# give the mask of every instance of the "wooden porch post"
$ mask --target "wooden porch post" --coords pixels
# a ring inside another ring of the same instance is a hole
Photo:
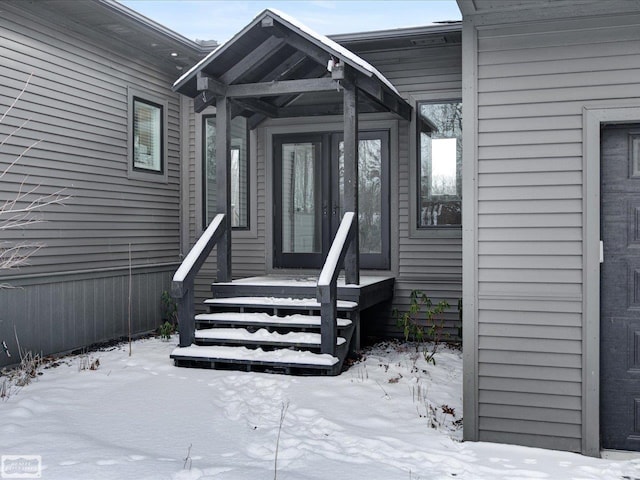
[[[344,92],[343,96],[344,110],[344,203],[344,211],[354,211],[354,233],[346,254],[344,263],[345,267],[345,279],[347,284],[359,284],[359,228],[358,173],[358,151],[359,147],[358,134],[358,96],[354,76],[345,71]]]
[[[231,241],[231,207],[230,176],[231,172],[230,163],[231,124],[230,103],[227,97],[221,95],[216,98],[216,201],[217,213],[225,213],[224,224],[224,232],[217,244],[217,282],[230,282],[232,278],[232,265],[231,256],[232,252]]]

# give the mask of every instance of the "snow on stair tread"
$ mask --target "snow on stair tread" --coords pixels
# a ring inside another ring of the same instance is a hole
[[[285,334],[281,334],[277,332],[270,332],[265,329],[261,329],[255,332],[249,332],[248,330],[239,328],[216,328],[214,329],[200,330],[196,332],[196,338],[200,339],[221,340],[236,340],[260,342],[265,344],[270,343],[287,343],[299,345],[319,346],[321,342],[321,335],[317,333],[301,332],[289,332]],[[337,345],[343,345],[347,341],[342,337],[337,337]]]
[[[200,321],[215,321],[233,323],[268,324],[274,326],[282,325],[285,326],[295,325],[304,326],[321,326],[321,317],[301,314],[296,314],[280,317],[261,312],[250,313],[246,312],[225,312],[223,313],[216,313],[198,314],[195,318]],[[342,328],[350,326],[352,323],[351,319],[337,318],[337,325]]]
[[[319,309],[321,305],[315,298],[293,298],[271,297],[231,297],[229,298],[218,298],[205,300],[204,304],[227,304],[243,306],[243,305],[276,307],[291,307]],[[349,301],[337,300],[337,309],[351,310],[357,308],[357,303]]]
[[[217,359],[223,360],[252,361],[279,364],[314,365],[315,366],[333,366],[339,362],[338,358],[328,354],[319,354],[308,351],[302,351],[286,349],[278,349],[270,351],[265,351],[261,349],[249,349],[245,347],[213,346],[204,346],[192,345],[188,347],[179,347],[173,350],[171,358],[197,358],[214,360]]]

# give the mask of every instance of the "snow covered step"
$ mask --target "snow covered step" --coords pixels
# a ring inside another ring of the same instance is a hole
[[[233,344],[256,345],[285,347],[318,348],[321,343],[321,336],[319,333],[299,332],[290,332],[285,334],[281,334],[277,332],[270,332],[265,329],[261,329],[255,332],[251,332],[242,328],[214,328],[212,329],[200,330],[195,333],[196,342],[200,345],[210,342],[226,344]],[[342,337],[338,337],[335,345],[340,346],[346,344],[346,339]]]
[[[260,312],[252,313],[242,312],[225,312],[219,313],[198,314],[195,318],[197,323],[211,325],[221,324],[226,325],[257,326],[255,327],[267,326],[275,328],[319,329],[321,322],[321,316],[296,314],[281,317]],[[338,318],[337,321],[338,328],[346,328],[352,325],[352,321],[348,319]]]
[[[338,373],[339,359],[331,355],[286,349],[280,349],[269,351],[265,351],[261,349],[249,349],[245,347],[215,346],[204,346],[190,345],[192,346],[174,349],[171,355],[177,366],[196,366],[214,368],[220,368],[224,363],[231,367],[246,366],[248,370],[256,367],[273,368],[290,372],[304,373],[308,370],[321,371],[334,375]]]
[[[225,298],[206,299],[204,303],[211,306],[219,306],[239,308],[245,307],[258,308],[281,309],[316,310],[320,310],[320,304],[315,298],[291,298],[269,297],[231,297]],[[340,311],[352,311],[358,309],[358,305],[356,302],[337,300],[337,309]]]

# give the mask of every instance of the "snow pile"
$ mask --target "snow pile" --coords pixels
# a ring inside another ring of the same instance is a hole
[[[412,346],[381,345],[367,352],[363,360],[338,377],[295,377],[269,374],[175,368],[168,356],[175,346],[175,339],[169,343],[154,339],[135,342],[131,358],[125,346],[91,355],[100,362],[98,369],[81,369],[82,357],[64,358],[56,368],[44,369],[41,376],[0,403],[0,455],[40,455],[42,460],[42,478],[49,480],[99,479],[238,480],[274,478],[274,454],[278,451],[277,479],[282,480],[365,479],[369,480],[470,479],[587,479],[614,480],[640,478],[640,460],[613,462],[566,453],[494,444],[460,442],[461,388],[461,353],[444,347],[435,355],[436,365],[427,364]],[[289,404],[283,422],[279,420],[285,404]]]

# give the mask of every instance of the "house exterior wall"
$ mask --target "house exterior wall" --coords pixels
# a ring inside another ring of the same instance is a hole
[[[465,80],[463,97],[465,125],[464,162],[464,313],[465,375],[464,392],[465,440],[493,441],[599,454],[598,407],[598,286],[597,251],[599,208],[598,164],[587,171],[585,109],[640,103],[640,13],[633,2],[603,2],[574,6],[569,2],[557,2],[552,6],[539,4],[530,9],[488,13],[491,7],[474,11],[462,0]]]
[[[392,229],[392,240],[397,246],[395,253],[397,257],[396,282],[393,306],[401,312],[408,311],[411,291],[417,289],[429,295],[436,303],[442,299],[447,300],[451,307],[445,318],[443,334],[454,340],[459,338],[460,321],[456,307],[461,296],[462,266],[462,243],[460,231],[444,236],[425,230],[418,230],[416,212],[418,197],[416,189],[418,175],[417,168],[417,143],[414,123],[399,122],[397,188],[398,203],[392,214],[398,218],[398,230]],[[362,52],[355,51],[374,66],[394,84],[404,98],[409,99],[415,109],[419,101],[442,101],[462,98],[461,44],[453,43],[445,46],[419,47]],[[399,335],[393,316],[388,316],[380,331],[380,335]]]
[[[416,142],[413,123],[398,120],[390,115],[360,115],[360,128],[389,128],[392,134],[391,143],[391,274],[396,275],[396,292],[393,306],[402,312],[408,309],[410,292],[414,289],[422,290],[435,300],[447,299],[452,307],[445,317],[445,332],[452,339],[458,338],[460,323],[456,307],[461,294],[462,270],[462,243],[460,231],[452,237],[441,237],[422,232],[417,233],[413,225],[412,202],[417,203],[416,193],[411,184],[416,181]],[[251,186],[251,229],[247,231],[234,231],[232,235],[233,278],[272,273],[272,227],[268,219],[272,219],[272,173],[271,134],[342,130],[341,117],[311,117],[304,118],[268,120],[253,133],[250,151],[250,176],[255,186]],[[435,47],[409,47],[360,51],[346,42],[347,47],[372,64],[396,86],[401,94],[415,105],[420,100],[448,100],[461,98],[461,47],[459,43]],[[193,136],[195,156],[191,160],[197,173],[191,180],[190,191],[196,191],[195,198],[190,197],[188,201],[197,203],[190,210],[196,213],[196,219],[189,222],[190,244],[194,243],[203,230],[201,209],[202,191],[198,181],[202,172],[201,125],[200,115],[196,115],[195,132]],[[210,284],[215,280],[215,259],[212,255],[206,263],[196,281],[197,304],[210,294]],[[375,328],[367,331],[374,335],[399,335],[390,309],[374,321]]]
[[[22,7],[20,3],[2,4],[0,21],[0,111],[5,112],[33,73],[31,82],[11,113],[0,125],[0,138],[4,139],[25,120],[30,121],[0,148],[0,171],[4,168],[31,143],[40,140],[2,179],[1,201],[14,198],[23,179],[27,187],[39,185],[38,191],[46,194],[62,189],[70,197],[63,206],[53,205],[41,210],[45,221],[24,228],[0,232],[1,241],[35,240],[45,245],[20,269],[0,272],[0,282],[19,288],[0,289],[0,341],[6,341],[13,358],[0,355],[0,367],[17,360],[16,334],[23,349],[46,353],[64,351],[128,334],[129,247],[131,251],[132,332],[150,331],[160,323],[160,293],[169,287],[170,277],[179,260],[180,98],[169,90],[175,74],[160,69],[152,63],[134,59],[110,49],[108,44],[64,27],[65,22],[50,11],[45,15]],[[159,99],[166,103],[166,182],[148,174],[149,179],[128,176],[128,149],[130,145],[128,94],[134,90],[150,100]]]

